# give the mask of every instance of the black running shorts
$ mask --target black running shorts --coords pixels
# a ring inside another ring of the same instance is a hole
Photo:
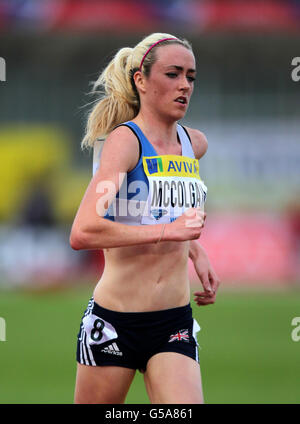
[[[192,316],[192,309],[190,305],[165,310],[146,312],[119,312],[106,309],[97,304],[92,297],[82,319],[78,339],[76,360],[81,364],[95,366],[115,365],[135,369],[146,370],[148,360],[154,355],[161,352],[177,352],[198,361],[198,345],[195,333],[201,329]]]

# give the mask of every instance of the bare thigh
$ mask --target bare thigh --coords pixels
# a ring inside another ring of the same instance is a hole
[[[151,403],[182,404],[204,404],[201,378],[200,367],[198,363],[193,359],[181,354],[172,352],[162,352],[151,357],[147,364],[147,368],[144,375],[145,384]]]
[[[124,403],[127,394],[135,374],[136,370],[132,369],[115,366],[88,366],[77,363],[77,370],[74,402],[77,404],[119,404]]]

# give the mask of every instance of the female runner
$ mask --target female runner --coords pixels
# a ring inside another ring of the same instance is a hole
[[[121,48],[95,83],[95,89],[104,87],[104,93],[90,113],[83,145],[97,147],[100,139],[105,139],[101,154],[96,158],[94,174],[81,203],[71,230],[70,243],[73,249],[104,249],[105,269],[84,314],[78,335],[75,403],[123,403],[137,369],[144,373],[145,386],[151,403],[203,403],[203,397],[196,336],[199,326],[193,318],[190,303],[190,284],[188,276],[188,259],[191,258],[204,290],[194,293],[197,305],[214,304],[219,281],[204,250],[198,242],[205,219],[203,208],[207,190],[199,175],[199,160],[207,151],[207,141],[203,133],[198,130],[181,126],[178,122],[185,116],[193,90],[196,71],[195,59],[189,42],[168,34],[156,33],[148,36],[133,48]]]

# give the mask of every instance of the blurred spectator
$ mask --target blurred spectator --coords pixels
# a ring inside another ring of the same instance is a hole
[[[53,227],[55,223],[54,211],[49,190],[46,184],[42,182],[33,185],[30,192],[26,199],[23,209],[21,211],[20,224],[26,226]]]

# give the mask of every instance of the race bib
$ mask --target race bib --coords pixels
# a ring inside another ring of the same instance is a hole
[[[149,183],[149,192],[147,202],[141,222],[143,224],[170,223],[180,216],[188,209],[192,207],[198,207],[203,208],[207,192],[207,188],[201,179],[199,173],[199,163],[197,159],[175,155],[161,155],[163,156],[143,157],[143,167]]]
[[[110,340],[115,339],[119,336],[118,335],[115,329],[111,324],[99,317],[93,314],[89,314],[83,318],[83,325],[87,335],[88,345],[98,345]]]

